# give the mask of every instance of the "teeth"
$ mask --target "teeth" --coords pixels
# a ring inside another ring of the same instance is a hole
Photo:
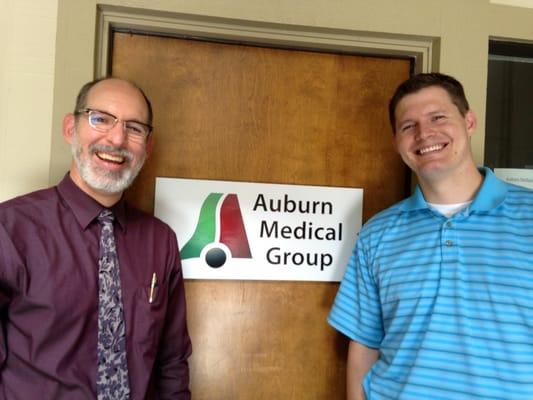
[[[444,146],[443,144],[436,144],[419,150],[419,154],[423,155],[424,154],[435,151],[441,150]]]
[[[124,158],[119,156],[117,156],[107,153],[102,153],[98,152],[97,155],[100,159],[117,163],[122,163],[124,162]]]

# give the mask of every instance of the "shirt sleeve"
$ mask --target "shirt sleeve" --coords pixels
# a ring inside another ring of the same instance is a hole
[[[381,308],[377,285],[372,274],[371,267],[368,262],[369,258],[364,245],[360,239],[354,248],[328,318],[328,322],[336,329],[351,339],[371,348],[379,348],[383,335],[383,328]]]
[[[6,346],[4,334],[5,328],[5,319],[6,311],[5,309],[9,300],[8,291],[7,287],[6,282],[5,272],[7,267],[5,257],[6,250],[4,245],[6,234],[4,229],[0,223],[0,370],[5,362],[6,356]]]
[[[9,306],[16,281],[15,274],[16,276],[13,259],[15,257],[16,251],[10,238],[3,225],[0,223],[0,369],[2,368],[7,356],[7,345],[5,336],[7,308]]]
[[[164,327],[156,361],[156,390],[158,394],[158,399],[189,400],[191,396],[189,388],[189,372],[188,359],[192,352],[192,347],[187,327],[186,310],[186,304],[183,278],[179,253],[175,236],[171,234],[169,246],[172,252],[171,262],[172,262],[168,288],[168,304]]]

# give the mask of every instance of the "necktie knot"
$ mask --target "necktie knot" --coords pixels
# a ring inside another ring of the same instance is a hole
[[[114,215],[112,211],[108,209],[103,209],[97,217],[100,224],[105,225],[109,225],[113,223],[114,219]]]

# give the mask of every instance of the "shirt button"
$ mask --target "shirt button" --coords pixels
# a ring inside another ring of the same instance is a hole
[[[447,221],[446,223],[446,227],[449,228],[453,227],[452,226],[452,222],[451,221]]]
[[[445,243],[446,246],[449,247],[453,246],[453,241],[449,240],[446,240]]]

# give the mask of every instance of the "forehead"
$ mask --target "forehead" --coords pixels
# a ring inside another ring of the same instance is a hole
[[[411,112],[423,111],[427,111],[433,108],[442,108],[447,109],[451,108],[458,110],[456,106],[453,102],[448,92],[443,88],[439,86],[429,86],[431,87],[424,88],[416,92],[408,94],[398,102],[395,112],[397,118],[402,116]]]
[[[122,119],[133,118],[146,120],[148,116],[148,112],[146,103],[142,95],[139,90],[128,82],[116,79],[110,79],[99,82],[92,87],[88,93],[87,98],[87,106],[93,108],[108,112]]]

